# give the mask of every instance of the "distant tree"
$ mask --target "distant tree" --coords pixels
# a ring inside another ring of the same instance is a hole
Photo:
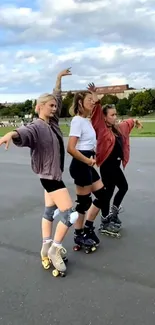
[[[132,93],[131,92],[128,98],[129,104],[131,108],[133,98],[135,97],[137,93],[135,92]]]
[[[104,95],[101,99],[101,105],[110,104],[115,104],[116,105],[117,104],[119,100],[117,96],[108,94]]]
[[[0,103],[0,110],[4,109],[6,107],[4,105]]]
[[[152,97],[152,109],[151,110],[155,111],[155,89],[149,89],[148,91]]]
[[[69,112],[69,108],[71,107],[73,101],[74,95],[72,92],[68,92],[66,96],[63,100],[62,105],[62,110],[61,117],[68,117],[70,116]]]
[[[152,111],[153,105],[153,97],[150,92],[151,91],[146,90],[145,92],[140,92],[136,94],[136,95],[132,100],[131,107],[131,111],[132,115],[144,116],[144,115],[148,114],[151,109]]]
[[[31,114],[32,113],[33,105],[32,100],[26,100],[24,104],[24,110],[25,114]]]
[[[4,107],[0,109],[0,115],[1,117],[10,116],[10,107]]]
[[[118,104],[117,102],[116,106],[118,114],[118,115],[123,116],[123,115],[127,115],[130,109],[130,104],[128,99],[126,98],[122,98],[124,99],[119,99]]]

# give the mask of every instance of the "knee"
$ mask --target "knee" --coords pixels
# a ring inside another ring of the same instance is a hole
[[[78,217],[78,212],[73,210],[73,208],[71,208],[65,211],[61,212],[60,211],[61,221],[68,227],[70,227],[77,221]]]
[[[53,206],[49,207],[45,207],[44,214],[43,213],[43,218],[51,222],[53,222],[54,218],[59,214],[58,211],[59,211],[56,206]]]
[[[92,203],[92,201],[91,194],[86,194],[88,195],[77,195],[77,201],[76,199],[77,204],[76,207],[76,211],[81,214],[85,214],[88,210],[90,207]]]
[[[103,206],[106,199],[106,189],[107,188],[103,187],[102,188],[94,192],[93,193],[95,197],[94,202],[93,200],[93,204],[98,208],[101,209]]]

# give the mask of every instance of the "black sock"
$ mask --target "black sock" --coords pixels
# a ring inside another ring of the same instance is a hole
[[[76,234],[74,235],[81,235],[83,233],[83,229],[75,229],[74,233]]]
[[[93,221],[86,220],[85,225],[86,228],[92,228],[93,226]]]

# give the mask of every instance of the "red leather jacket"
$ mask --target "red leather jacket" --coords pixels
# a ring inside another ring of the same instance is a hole
[[[108,157],[111,153],[114,147],[115,143],[115,136],[110,128],[107,127],[104,118],[101,105],[100,104],[96,104],[91,118],[92,124],[96,132],[97,141],[96,156],[96,162],[97,166],[101,166],[101,165]],[[125,168],[129,160],[130,152],[129,136],[131,131],[134,126],[134,120],[132,119],[128,119],[118,124],[117,127],[118,131],[121,133],[123,141],[123,150],[124,158],[122,162],[123,167]]]

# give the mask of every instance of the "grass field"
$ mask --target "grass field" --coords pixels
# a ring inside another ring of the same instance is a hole
[[[132,130],[131,137],[155,137],[155,122],[144,122],[143,125],[143,129],[139,130],[135,129],[135,128]],[[60,126],[64,136],[67,137],[69,132],[69,127],[66,123],[60,125]],[[13,130],[14,129],[16,128],[12,127],[3,127],[5,128],[0,128],[0,137],[1,137],[8,132]]]

